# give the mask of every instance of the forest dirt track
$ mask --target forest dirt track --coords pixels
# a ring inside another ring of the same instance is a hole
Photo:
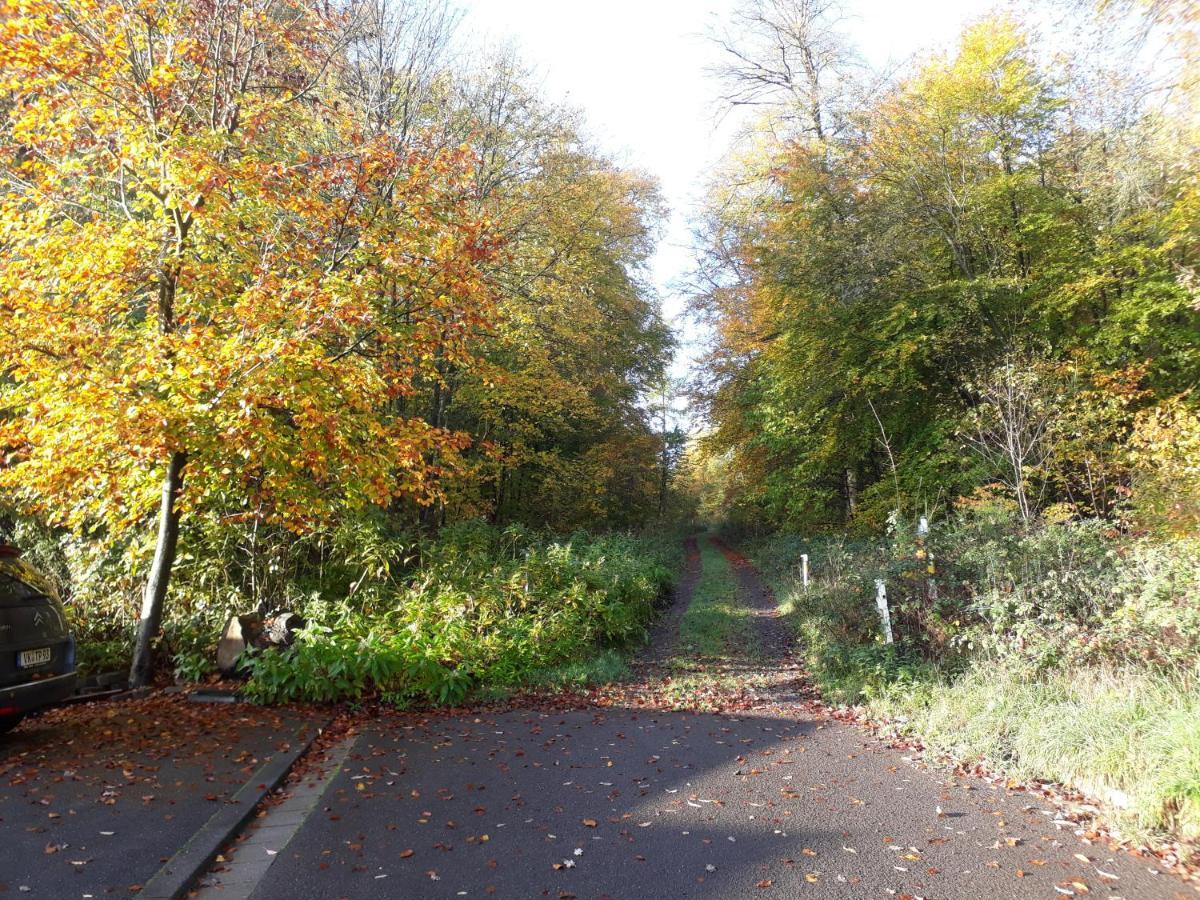
[[[671,686],[680,662],[679,625],[700,572],[701,555],[690,545],[680,590],[661,620],[631,683],[572,702],[435,715],[386,714],[364,726],[340,771],[250,896],[260,898],[396,897],[641,898],[857,897],[1004,898],[1083,896],[1139,898],[1197,897],[1190,887],[1145,860],[1079,839],[1074,825],[1026,794],[982,780],[926,770],[858,728],[829,719],[815,703],[768,589],[748,562],[727,545],[705,558],[726,563],[754,623],[754,642],[731,652],[719,691],[704,692],[701,710]]]
[[[685,539],[683,569],[672,596],[670,604],[653,628],[646,646],[633,662],[635,672],[643,679],[663,670],[668,664],[679,643],[679,631],[682,618],[688,607],[697,581],[701,572],[701,558],[697,540],[694,536]]]

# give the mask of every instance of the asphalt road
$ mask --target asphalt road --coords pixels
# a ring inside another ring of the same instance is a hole
[[[450,717],[386,716],[368,725],[315,808],[278,855],[252,895],[259,900],[397,897],[627,898],[906,897],[942,898],[1107,897],[1144,898],[1195,897],[1195,892],[1148,861],[1079,839],[1075,827],[1025,793],[919,766],[857,728],[815,714],[792,682],[781,621],[770,616],[771,600],[752,569],[738,566],[742,599],[756,610],[759,639],[739,668],[747,681],[775,675],[778,687],[734,714],[644,708],[638,702],[568,710],[523,709]],[[694,582],[697,559],[693,553],[686,585]],[[661,632],[652,659],[662,661]]]
[[[1182,887],[1167,875],[1151,875],[1145,863],[1084,844],[1042,811],[982,783],[941,781],[844,726],[803,719],[607,709],[560,712],[522,712],[430,722],[419,727],[387,722],[364,735],[319,807],[275,861],[255,898],[408,897],[887,897],[1053,897],[1084,884],[1092,896],[1171,897]]]
[[[71,898],[132,897],[191,836],[256,773],[266,759],[304,741],[316,724],[296,711],[190,703],[180,696],[162,696],[122,703],[100,703],[54,710],[30,719],[0,740],[0,897]]]

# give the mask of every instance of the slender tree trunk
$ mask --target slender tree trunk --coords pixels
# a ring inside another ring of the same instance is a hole
[[[658,518],[661,522],[665,517],[666,508],[669,483],[669,466],[668,451],[665,441],[665,431],[664,433],[664,446],[661,454],[660,475],[658,506]]]
[[[845,470],[845,482],[847,513],[847,521],[853,518],[857,505],[857,485],[856,474],[852,468],[848,467]]]
[[[176,554],[179,529],[179,511],[176,504],[183,485],[183,471],[188,459],[186,451],[176,451],[171,454],[163,480],[155,552],[145,586],[129,679],[131,688],[144,687],[149,683],[153,665],[151,645],[159,630],[163,607]],[[157,277],[157,308],[159,333],[165,337],[177,331],[176,301],[188,236],[194,220],[190,212],[186,214],[164,202],[162,210],[166,221],[166,237],[169,247],[167,255],[161,262]],[[173,366],[172,351],[168,348],[166,358],[168,368]],[[229,130],[233,132],[235,123],[231,123]]]
[[[158,631],[162,616],[162,610],[176,554],[179,530],[179,512],[177,501],[183,482],[183,471],[187,461],[186,452],[176,452],[171,457],[163,480],[156,547],[152,564],[146,583],[130,673],[130,686],[136,688],[148,685],[152,670],[151,644]]]
[[[504,519],[504,506],[506,498],[505,489],[505,484],[507,477],[507,469],[502,465],[499,470],[496,480],[496,485],[494,502],[494,506],[491,519],[494,525],[499,525],[503,523]]]

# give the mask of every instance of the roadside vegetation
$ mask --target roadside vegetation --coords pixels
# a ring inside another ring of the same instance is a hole
[[[1009,14],[970,26],[950,51],[922,56],[888,76],[868,74],[838,29],[838,4],[751,2],[742,5],[741,28],[728,34],[727,99],[763,108],[762,128],[737,148],[714,185],[693,311],[710,330],[710,354],[694,389],[712,427],[687,457],[697,506],[769,574],[815,679],[830,703],[860,704],[938,750],[1020,775],[1073,784],[1105,802],[1130,831],[1200,840],[1200,361],[1198,202],[1196,4],[1184,2],[1074,6],[1052,34]],[[887,644],[875,603],[877,578],[886,586],[896,641]],[[812,584],[800,585],[801,554],[809,555]],[[1064,35],[1087,54],[1062,55]]]
[[[570,683],[618,670],[612,651],[642,642],[657,602],[666,595],[675,573],[636,539],[619,535],[593,536],[582,533],[559,539],[531,534],[520,528],[497,529],[474,525],[446,528],[414,573],[397,586],[376,590],[349,601],[311,604],[306,611],[309,623],[293,647],[252,657],[248,694],[263,701],[314,700],[357,700],[371,694],[397,706],[412,703],[457,704],[476,688],[509,688],[528,682]]]
[[[992,504],[949,521],[926,544],[938,567],[932,577],[910,538],[870,541],[778,535],[745,542],[776,590],[781,609],[794,626],[813,677],[829,703],[863,704],[871,717],[892,722],[901,732],[920,738],[930,749],[1016,775],[1073,785],[1106,804],[1119,824],[1135,835],[1171,835],[1193,842],[1200,840],[1200,545],[1196,540],[1117,539],[1096,522],[1045,524],[1025,535]],[[884,643],[874,600],[876,577],[886,582],[896,643]],[[812,576],[806,592],[796,568],[800,553],[809,553]]]
[[[304,543],[292,548],[304,562],[292,560],[292,576],[281,585],[287,606],[307,622],[291,648],[248,653],[246,695],[263,702],[380,700],[396,705],[457,703],[473,692],[501,693],[523,685],[572,686],[613,680],[625,672],[625,654],[644,640],[647,626],[678,575],[680,551],[677,535],[671,528],[653,534],[577,532],[559,535],[514,524],[503,529],[477,521],[444,527],[434,539],[415,543],[404,533],[356,548],[379,567],[368,572],[331,554],[322,561]],[[215,674],[215,642],[230,612],[239,610],[239,595],[218,566],[190,569],[187,552],[176,597],[164,622],[161,654],[182,682],[204,681]],[[115,585],[122,583],[119,568],[103,568],[92,578],[71,582],[72,568],[63,564],[54,568],[73,601],[67,608],[75,629],[83,673],[107,671],[127,665],[132,625]],[[50,560],[72,546],[59,538],[40,544],[25,530],[30,555]]]

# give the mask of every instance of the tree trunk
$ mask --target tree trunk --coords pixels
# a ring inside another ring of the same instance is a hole
[[[852,468],[848,467],[845,470],[845,484],[847,511],[847,521],[853,518],[857,505],[857,485],[856,474]]]
[[[183,482],[183,471],[187,461],[186,452],[176,452],[171,457],[163,480],[156,548],[152,564],[146,583],[130,673],[130,686],[136,688],[143,687],[149,683],[152,670],[151,644],[158,632],[162,616],[162,610],[176,553],[179,530],[179,512],[177,501]]]

